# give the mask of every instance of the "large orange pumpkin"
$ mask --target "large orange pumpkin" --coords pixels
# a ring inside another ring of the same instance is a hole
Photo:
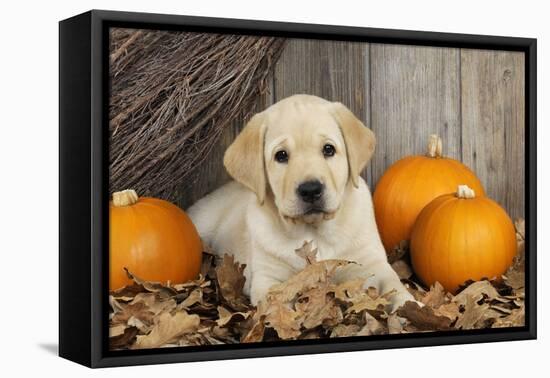
[[[396,162],[386,171],[377,184],[373,197],[376,220],[380,235],[385,248],[389,252],[403,241],[408,241],[414,223],[419,213],[430,201],[443,194],[452,193],[459,184],[466,184],[473,188],[479,195],[483,195],[484,191],[481,183],[474,173],[466,166],[459,161],[442,156],[442,140],[436,135],[431,135],[428,144],[428,153],[424,156],[408,156]]]
[[[114,290],[131,283],[123,268],[127,268],[137,276],[149,281],[180,283],[193,279],[197,276],[200,270],[202,251],[202,246],[200,238],[190,218],[178,207],[164,200],[144,197],[139,198],[134,190],[127,190],[113,194],[113,200],[110,204],[110,290]]]
[[[459,286],[468,280],[498,277],[503,274],[510,265],[517,251],[514,225],[505,211],[497,203],[486,197],[476,197],[474,191],[467,186],[459,186],[457,193],[440,196],[428,204],[419,215],[412,231],[410,247],[413,269],[420,279],[428,286],[433,285],[437,280],[448,291],[455,293]]]

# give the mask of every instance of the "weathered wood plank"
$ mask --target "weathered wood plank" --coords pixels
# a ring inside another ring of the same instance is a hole
[[[334,41],[295,39],[288,42],[275,68],[274,83],[274,100],[277,101],[289,96],[302,93],[319,96],[328,100],[341,102],[345,105],[360,119],[368,126],[370,122],[369,97],[368,44]],[[362,175],[371,183],[368,167],[366,171]]]
[[[478,174],[489,196],[503,206],[513,218],[524,217],[524,195],[525,191],[524,158],[525,86],[524,79],[525,67],[524,54],[520,52],[511,52],[462,49],[461,54],[462,98],[462,125],[463,159]]]
[[[460,85],[459,54],[458,49],[380,44],[371,44],[370,52],[371,84],[371,125],[377,137],[377,148],[372,162],[373,178],[375,184],[389,166],[406,155],[425,153],[428,137],[432,133],[438,133],[443,141],[443,155],[460,159],[461,155],[460,139],[461,135],[460,122]]]

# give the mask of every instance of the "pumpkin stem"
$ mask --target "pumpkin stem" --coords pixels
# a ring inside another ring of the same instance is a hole
[[[135,190],[131,189],[127,189],[129,190],[125,190],[113,193],[113,205],[116,207],[120,207],[133,205],[133,204],[137,203],[139,198]]]
[[[459,185],[456,194],[458,198],[469,199],[475,198],[475,191],[466,185]]]
[[[431,134],[428,141],[427,154],[428,156],[434,158],[441,158],[442,156],[442,142],[441,138],[437,135],[435,134]]]

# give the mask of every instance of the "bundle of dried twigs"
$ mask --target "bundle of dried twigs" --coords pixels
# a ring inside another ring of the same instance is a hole
[[[131,187],[141,194],[173,200],[177,186],[205,160],[224,127],[240,115],[247,115],[251,110],[257,97],[267,90],[267,78],[283,47],[284,39],[270,37],[124,29],[112,29],[110,41],[110,74],[111,90],[109,115],[110,121],[110,192]]]

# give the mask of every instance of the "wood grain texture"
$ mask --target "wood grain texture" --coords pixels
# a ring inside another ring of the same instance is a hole
[[[302,93],[319,96],[330,101],[337,101],[346,105],[367,127],[370,122],[369,72],[368,68],[369,56],[369,45],[365,43],[356,43],[333,41],[295,39],[289,41],[275,68],[274,83],[274,99],[277,101],[289,96]],[[368,167],[362,175],[371,185],[372,179]]]
[[[461,53],[462,101],[462,133],[463,159],[479,176],[489,196],[503,206],[513,218],[524,216],[525,176],[524,172],[525,160],[524,154],[525,100],[525,87],[524,54],[520,52],[507,52],[463,49]]]
[[[372,44],[370,49],[371,89],[371,125],[377,137],[377,149],[372,161],[373,177],[375,184],[390,165],[405,156],[425,153],[429,135],[435,133],[441,136],[443,143],[443,155],[461,159],[460,100],[460,84],[459,53],[458,49],[377,44]]]

